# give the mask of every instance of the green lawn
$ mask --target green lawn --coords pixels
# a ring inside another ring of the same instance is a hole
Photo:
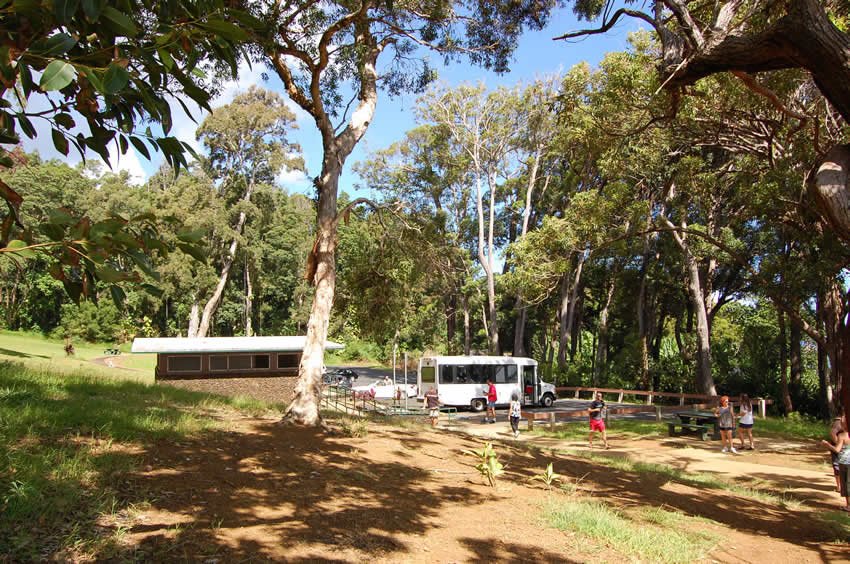
[[[0,561],[42,561],[45,547],[72,560],[83,560],[93,555],[109,560],[121,540],[113,536],[105,538],[98,520],[132,509],[132,503],[143,503],[144,499],[130,498],[122,490],[121,478],[138,463],[138,456],[128,445],[145,445],[160,439],[178,439],[217,427],[218,423],[210,414],[213,410],[234,409],[253,415],[272,412],[279,416],[281,407],[243,398],[227,398],[99,376],[102,372],[91,364],[84,370],[56,372],[48,363],[54,360],[24,358],[23,362],[0,359]],[[31,355],[52,352],[51,344],[46,342],[29,349]]]
[[[95,358],[107,356],[103,351],[115,345],[108,343],[92,343],[78,342],[74,343],[75,354],[70,358],[65,354],[63,341],[49,339],[38,334],[20,332],[0,331],[0,360],[18,361],[29,367],[60,372],[87,370],[100,375],[152,383],[157,356],[153,354],[135,355],[129,353],[130,344],[121,345],[122,353],[119,362],[121,366],[133,369],[137,372],[96,365],[90,361]]]
[[[829,428],[828,423],[814,419],[794,415],[790,418],[782,417],[770,417],[766,419],[756,418],[753,431],[755,438],[762,437],[769,437],[799,440],[810,440],[828,438]],[[650,438],[667,436],[667,423],[650,420],[612,419],[608,423],[608,432],[619,437],[634,438],[641,437]],[[550,431],[543,426],[535,429],[535,433],[567,440],[575,440],[588,439],[588,428],[586,419],[581,419],[565,424],[559,424],[555,431]],[[601,442],[601,438],[596,436],[595,441]]]

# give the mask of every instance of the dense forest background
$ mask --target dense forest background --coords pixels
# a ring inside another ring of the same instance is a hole
[[[775,399],[778,410],[826,415],[835,409],[835,340],[846,283],[847,249],[819,225],[805,193],[806,168],[823,148],[847,136],[846,126],[802,71],[776,71],[762,80],[771,95],[759,96],[733,76],[719,75],[701,80],[688,97],[670,102],[654,66],[658,48],[648,35],[636,34],[630,51],[608,54],[597,70],[580,64],[565,74],[494,91],[473,83],[453,89],[433,85],[417,102],[418,126],[397,143],[356,164],[364,189],[379,196],[352,208],[340,228],[336,295],[329,336],[346,344],[348,358],[391,359],[393,350],[458,354],[489,353],[533,356],[557,383],[691,392],[747,393]],[[143,217],[156,225],[163,242],[179,242],[191,232],[205,252],[185,246],[150,256],[143,280],[126,282],[120,300],[104,287],[95,300],[74,304],[48,255],[0,262],[0,319],[6,329],[36,331],[62,338],[121,343],[138,336],[304,334],[312,296],[305,274],[315,235],[316,202],[312,196],[292,193],[276,181],[282,170],[303,167],[298,147],[287,140],[295,119],[277,95],[255,87],[212,113],[197,131],[207,155],[176,176],[165,167],[141,186],[92,164],[74,167],[19,152],[3,180],[25,198],[21,210],[25,226],[54,226],[61,209],[97,222]],[[342,208],[358,196],[342,194]]]

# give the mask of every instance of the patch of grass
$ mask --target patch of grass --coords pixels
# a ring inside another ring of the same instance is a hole
[[[754,435],[762,434],[780,437],[798,439],[817,440],[829,438],[829,426],[828,422],[802,416],[793,413],[791,417],[773,417],[765,419],[758,418],[755,420]]]
[[[666,424],[661,422],[636,420],[617,420],[609,421],[608,428],[609,434],[615,433],[617,437],[629,438],[661,436],[667,433]],[[588,436],[588,428],[586,419],[582,419],[575,422],[558,425],[553,432],[543,427],[535,428],[534,433],[543,436],[566,440],[586,440]]]
[[[338,422],[342,433],[346,436],[356,438],[364,438],[368,436],[369,430],[367,420],[360,418],[355,418],[344,417],[338,420]]]
[[[247,409],[254,412],[275,410],[274,406],[252,400],[226,398],[179,389],[97,377],[88,372],[58,373],[30,368],[20,363],[0,362],[0,560],[45,560],[55,556],[61,560],[80,560],[91,554],[104,555],[115,540],[113,529],[105,529],[98,524],[104,516],[120,511],[129,503],[121,492],[120,478],[136,466],[141,445],[162,439],[174,440],[218,427],[219,421],[212,416],[215,410]]]
[[[826,512],[822,517],[822,520],[829,526],[829,530],[835,535],[835,542],[844,543],[850,543],[850,514],[843,511]]]
[[[596,463],[623,471],[646,474],[653,474],[668,480],[694,487],[728,491],[742,497],[753,499],[767,504],[774,505],[793,510],[800,509],[803,505],[802,501],[794,498],[786,492],[777,492],[754,487],[744,486],[724,480],[712,474],[704,473],[691,473],[669,465],[630,460],[625,458],[614,456],[595,455],[588,452],[573,450],[568,452],[570,455],[592,460]]]
[[[545,518],[549,525],[560,530],[573,532],[599,543],[607,545],[624,555],[643,561],[675,563],[690,563],[704,558],[719,541],[719,535],[706,529],[707,520],[691,517],[658,507],[637,509],[632,511],[618,510],[600,501],[588,500],[559,499],[550,503],[544,510]]]

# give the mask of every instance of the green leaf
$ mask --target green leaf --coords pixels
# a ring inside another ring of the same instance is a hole
[[[57,151],[66,156],[67,156],[69,148],[69,143],[67,139],[62,132],[56,129],[51,129],[51,133],[53,144]]]
[[[39,230],[52,241],[59,241],[63,239],[65,233],[63,228],[59,225],[52,223],[43,223],[38,226]]]
[[[193,258],[200,262],[205,263],[207,259],[207,255],[203,248],[197,245],[184,243],[177,243],[178,248]]]
[[[152,296],[156,298],[162,298],[164,294],[163,290],[151,284],[142,284],[141,286],[143,290]]]
[[[66,291],[73,302],[79,304],[82,295],[83,289],[82,282],[70,281],[63,279],[62,281]]]
[[[165,49],[160,48],[157,51],[162,62],[165,68],[169,71],[174,67],[175,63],[174,59],[169,52]]]
[[[93,87],[100,93],[105,93],[105,89],[103,81],[93,69],[89,68],[84,68],[83,72],[86,78]]]
[[[130,81],[130,75],[128,71],[120,65],[111,62],[105,73],[103,83],[106,94],[115,94],[124,89]]]
[[[72,116],[68,113],[63,112],[56,115],[54,119],[59,125],[66,129],[71,129],[75,126],[75,122]]]
[[[64,24],[70,22],[79,5],[79,0],[54,0],[54,13],[58,21]]]
[[[125,280],[128,274],[117,270],[113,267],[109,265],[104,265],[96,270],[96,275],[99,280],[109,283],[114,283]]]
[[[130,141],[137,151],[143,155],[149,161],[151,158],[150,154],[147,148],[142,139],[134,136],[130,136]]]
[[[50,57],[59,57],[65,54],[77,44],[77,40],[65,33],[57,33],[48,38],[44,42],[41,52],[42,55]]]
[[[189,243],[198,243],[205,237],[207,233],[206,229],[201,228],[195,229],[181,228],[177,233],[178,239],[184,242]]]
[[[104,0],[82,0],[82,7],[87,19],[91,22],[96,21],[99,17],[104,6]]]
[[[41,77],[39,85],[44,92],[53,91],[62,89],[73,81],[76,76],[76,71],[73,65],[61,60],[53,60],[45,69]]]
[[[55,209],[49,209],[47,212],[49,222],[58,225],[66,227],[75,224],[79,219],[75,217],[66,209],[62,208],[57,208]]]
[[[241,28],[227,21],[217,18],[210,18],[205,22],[200,24],[201,27],[211,30],[222,37],[231,41],[244,41],[248,39],[248,34]]]
[[[21,129],[26,136],[30,139],[33,139],[37,136],[36,131],[30,120],[23,114],[18,114],[18,121]]]
[[[109,289],[113,302],[120,311],[123,307],[124,303],[126,299],[126,295],[122,288],[113,284]]]
[[[5,248],[13,252],[18,256],[22,258],[30,258],[35,257],[36,253],[33,249],[28,249],[29,244],[24,241],[20,240],[11,240]]]
[[[111,6],[105,6],[102,10],[102,17],[112,23],[112,29],[120,31],[124,35],[128,37],[133,37],[138,33],[138,29],[130,17]]]

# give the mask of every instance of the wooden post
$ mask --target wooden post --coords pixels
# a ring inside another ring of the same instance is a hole
[[[684,394],[681,394],[680,397],[680,401],[679,405],[682,406],[686,405],[685,404],[685,401]]]
[[[661,406],[655,406],[656,421],[660,422],[661,420],[662,422],[662,413]]]
[[[533,414],[531,415],[526,417],[526,419],[528,423],[528,431],[533,431],[534,429],[534,416]]]
[[[619,394],[618,399],[618,403],[622,403],[623,401],[624,393],[621,391]]]
[[[579,391],[578,387],[575,391],[574,395],[574,399],[579,399]]]
[[[653,405],[653,396],[652,392],[649,392],[647,396],[646,404],[649,405]]]
[[[548,414],[549,418],[549,427],[551,431],[555,430],[556,417],[555,419],[556,414],[555,412],[551,412]]]
[[[763,398],[759,398],[758,402],[759,408],[760,417],[763,419],[767,418],[766,417],[766,400]]]

